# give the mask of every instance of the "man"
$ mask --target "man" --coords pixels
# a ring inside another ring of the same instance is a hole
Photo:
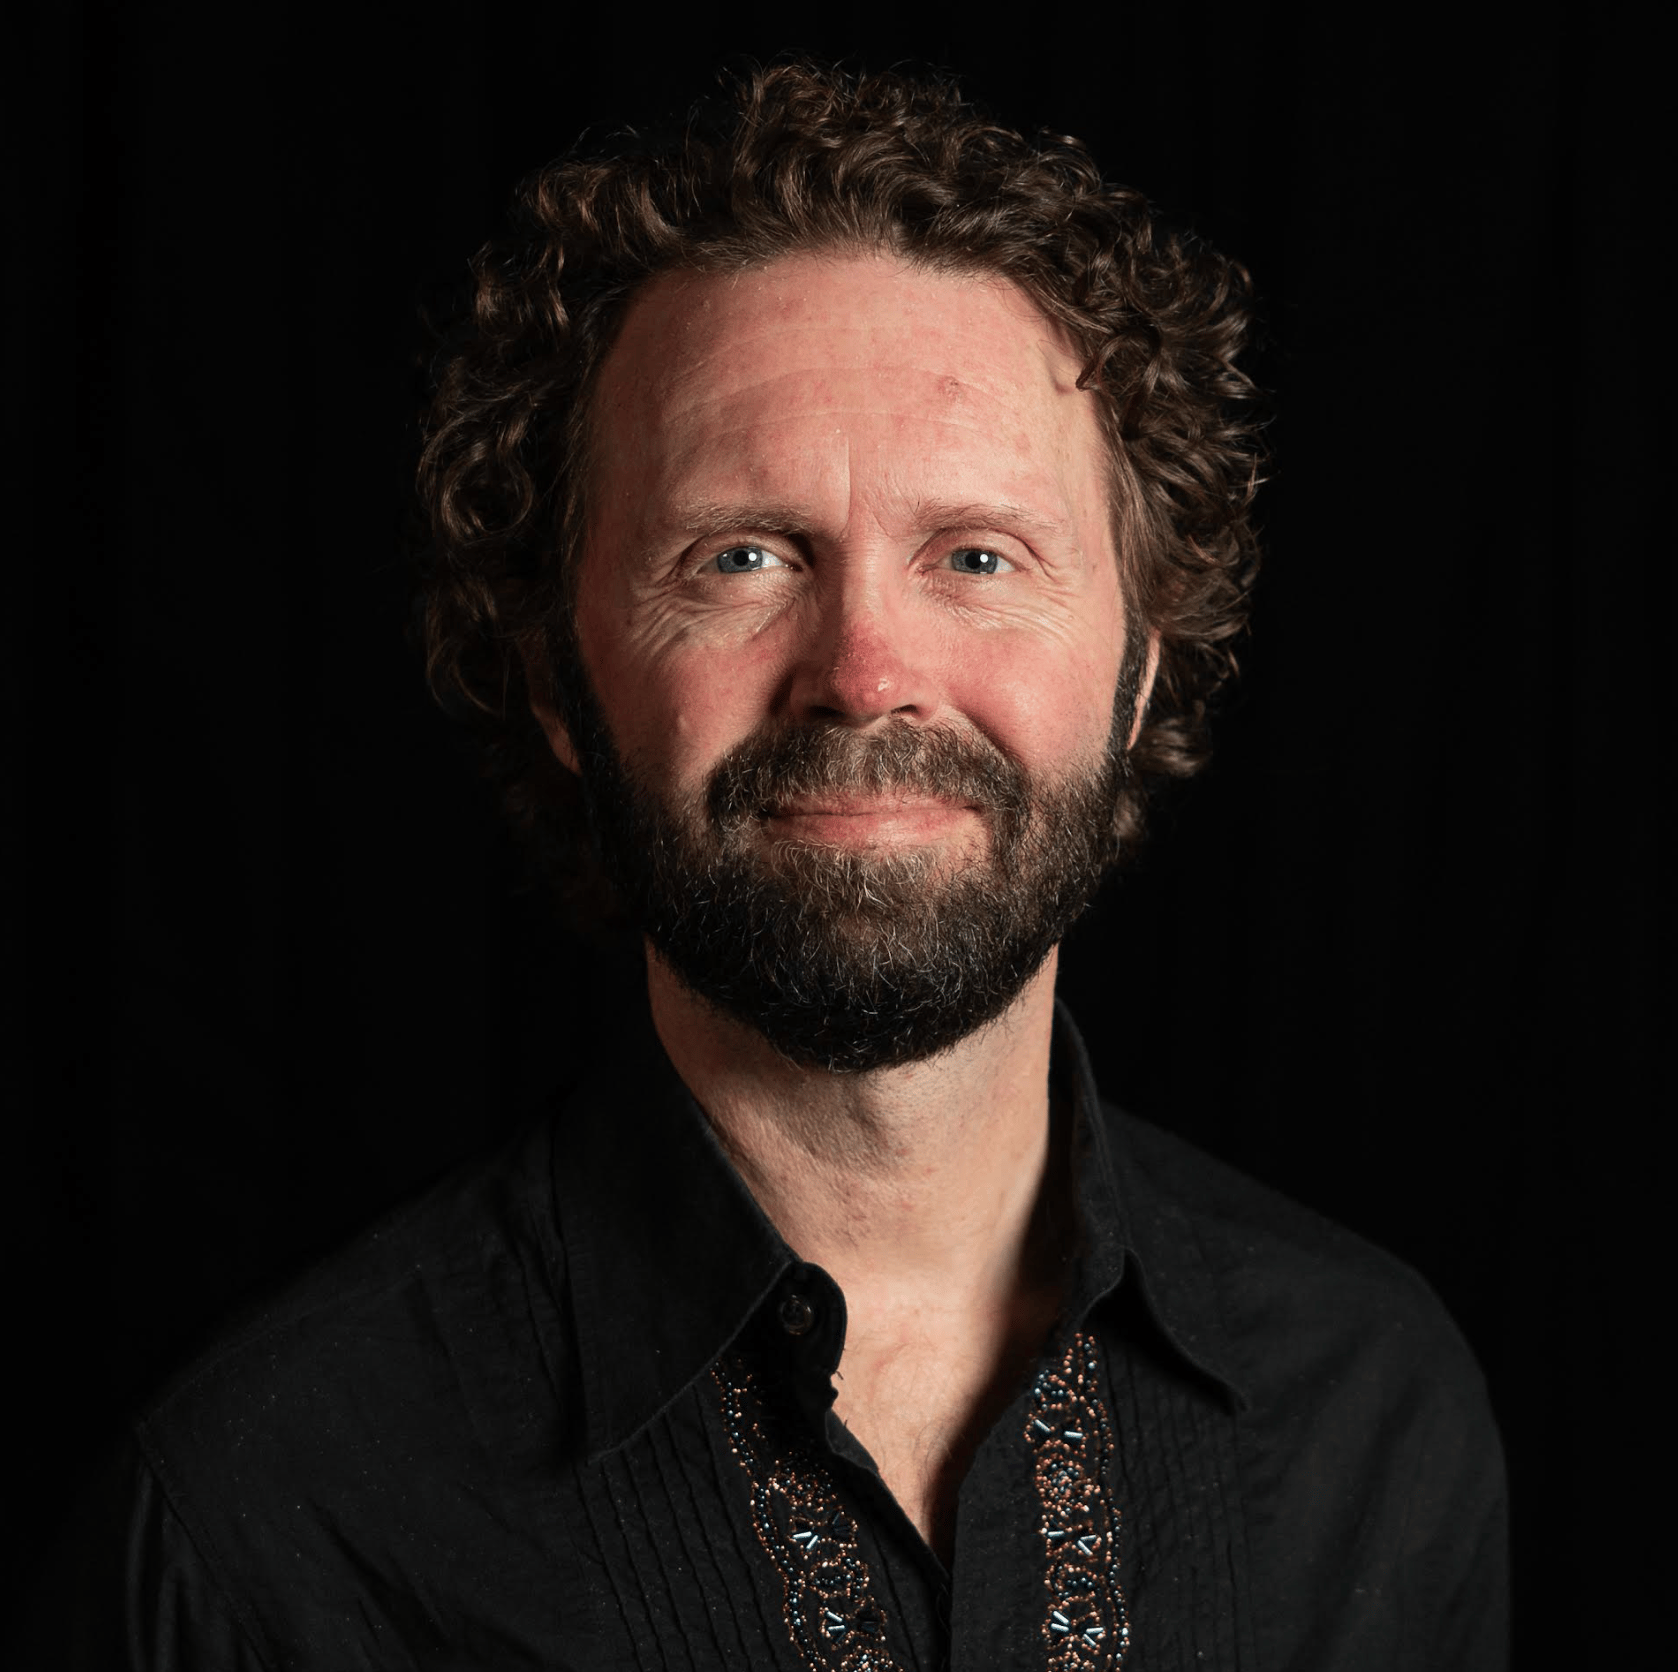
[[[1246,288],[1235,268],[1158,228],[1136,194],[1106,186],[1072,141],[1031,144],[978,118],[946,88],[784,67],[751,78],[719,121],[661,147],[556,164],[525,189],[520,239],[480,262],[474,317],[442,366],[422,481],[437,541],[427,620],[434,683],[484,713],[513,804],[582,897],[602,895],[645,937],[648,1006],[577,1088],[505,1153],[442,1184],[224,1339],[136,1424],[119,1627],[95,1652],[145,1667],[1447,1667],[1499,1662],[1503,1495],[1496,1439],[1473,1364],[1422,1284],[1359,1242],[1099,1103],[1071,1020],[1054,1012],[1055,947],[1137,829],[1147,781],[1191,769],[1251,577],[1255,454],[1239,350]]]

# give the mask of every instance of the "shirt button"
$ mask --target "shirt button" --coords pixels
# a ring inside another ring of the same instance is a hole
[[[801,1336],[809,1331],[815,1320],[814,1310],[806,1297],[798,1293],[790,1293],[781,1300],[778,1310],[779,1322],[788,1335]]]

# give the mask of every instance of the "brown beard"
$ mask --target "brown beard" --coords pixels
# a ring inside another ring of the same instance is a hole
[[[752,1027],[792,1061],[840,1073],[907,1064],[947,1049],[1006,1010],[1091,900],[1118,850],[1113,815],[1128,772],[1124,746],[1134,705],[1122,683],[1108,746],[1100,762],[1054,787],[1041,787],[984,737],[897,722],[870,732],[832,724],[765,726],[728,754],[712,773],[703,806],[676,809],[625,770],[591,692],[572,692],[570,706],[597,853],[628,914],[683,982],[698,996]],[[875,852],[763,837],[769,813],[797,797],[842,790],[876,793],[893,789],[951,799],[979,809],[987,833],[982,853],[953,861],[935,852]]]

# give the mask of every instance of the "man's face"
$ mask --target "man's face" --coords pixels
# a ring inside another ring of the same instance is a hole
[[[856,1069],[928,1055],[1005,1009],[1087,901],[1111,853],[1111,823],[1134,702],[1115,703],[1126,639],[1102,429],[1070,348],[1017,289],[993,279],[927,272],[881,256],[799,256],[741,275],[667,275],[638,296],[602,372],[595,403],[589,532],[578,577],[577,634],[587,679],[573,736],[551,724],[556,753],[583,773],[608,867],[663,956],[695,990],[751,1022],[793,1057]]]

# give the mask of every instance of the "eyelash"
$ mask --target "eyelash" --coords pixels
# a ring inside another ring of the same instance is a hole
[[[761,562],[741,568],[726,567],[723,560],[737,553],[754,553],[763,558],[774,558],[778,566],[781,562],[778,555],[761,546],[740,544],[728,547],[717,553],[709,560],[709,565],[719,573],[730,574],[760,572],[766,565]]]
[[[1010,570],[1013,566],[998,553],[982,547],[965,546],[956,548],[947,555],[951,558],[971,555],[991,560],[998,566],[994,568],[976,570],[970,569],[957,569],[956,572],[965,574],[996,575]]]
[[[776,566],[784,566],[777,554],[762,546],[741,544],[728,547],[716,553],[709,561],[709,566],[719,573],[736,574],[760,572],[770,565],[760,562],[740,567],[727,566],[724,560],[736,554],[756,554],[761,558],[773,558]],[[989,576],[1007,572],[1014,567],[998,553],[982,547],[964,546],[952,549],[946,556],[951,559],[969,554],[992,560],[999,567],[987,569],[955,569],[958,573]]]

